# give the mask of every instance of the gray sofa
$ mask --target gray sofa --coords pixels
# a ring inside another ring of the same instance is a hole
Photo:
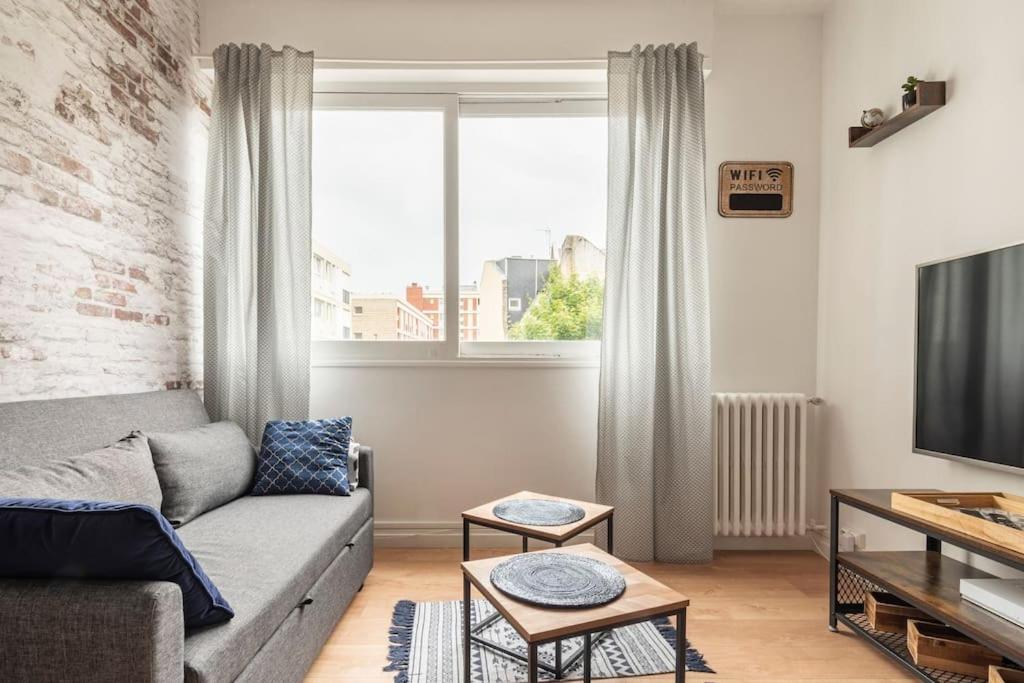
[[[230,681],[300,681],[371,570],[373,553],[372,450],[360,450],[359,487],[348,497],[303,495],[243,497],[209,511],[177,529],[182,539],[234,609],[237,616],[226,623],[188,631],[184,630],[180,588],[170,582],[0,579],[0,681],[185,681],[195,683]],[[179,431],[210,422],[200,399],[191,390],[0,404],[0,469],[88,452],[119,440],[131,431]]]

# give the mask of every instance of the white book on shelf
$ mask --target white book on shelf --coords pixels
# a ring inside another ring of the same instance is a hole
[[[1024,579],[960,579],[960,593],[963,598],[1019,626],[1024,627]]]

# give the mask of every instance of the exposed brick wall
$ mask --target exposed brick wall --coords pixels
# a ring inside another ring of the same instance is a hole
[[[192,62],[198,47],[198,0],[0,0],[0,401],[201,386],[202,360],[201,311],[201,252],[203,173],[210,84]]]

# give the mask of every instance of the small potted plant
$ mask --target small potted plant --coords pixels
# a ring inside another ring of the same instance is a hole
[[[918,85],[923,82],[914,76],[908,76],[906,82],[901,86],[904,91],[902,98],[902,107],[904,111],[916,104],[917,99],[916,94],[916,90]]]

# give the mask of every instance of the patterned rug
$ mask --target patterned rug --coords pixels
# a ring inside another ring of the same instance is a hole
[[[389,665],[383,670],[396,672],[395,683],[463,683],[462,660],[461,601],[425,602],[401,601],[395,605],[390,632]],[[674,671],[675,630],[667,617],[616,629],[593,647],[592,674],[594,678],[638,676]],[[471,661],[472,683],[519,683],[527,681],[526,664],[474,643]],[[479,635],[525,655],[526,645],[503,618],[498,618]],[[688,646],[686,654],[687,671],[713,673],[699,652]],[[485,600],[473,600],[472,608],[474,625],[495,611]],[[562,642],[564,661],[582,647],[582,638],[572,638]],[[540,647],[540,660],[554,665],[554,643]],[[569,680],[582,678],[582,660],[578,660],[564,677]],[[553,676],[541,669],[540,680],[553,681]]]

